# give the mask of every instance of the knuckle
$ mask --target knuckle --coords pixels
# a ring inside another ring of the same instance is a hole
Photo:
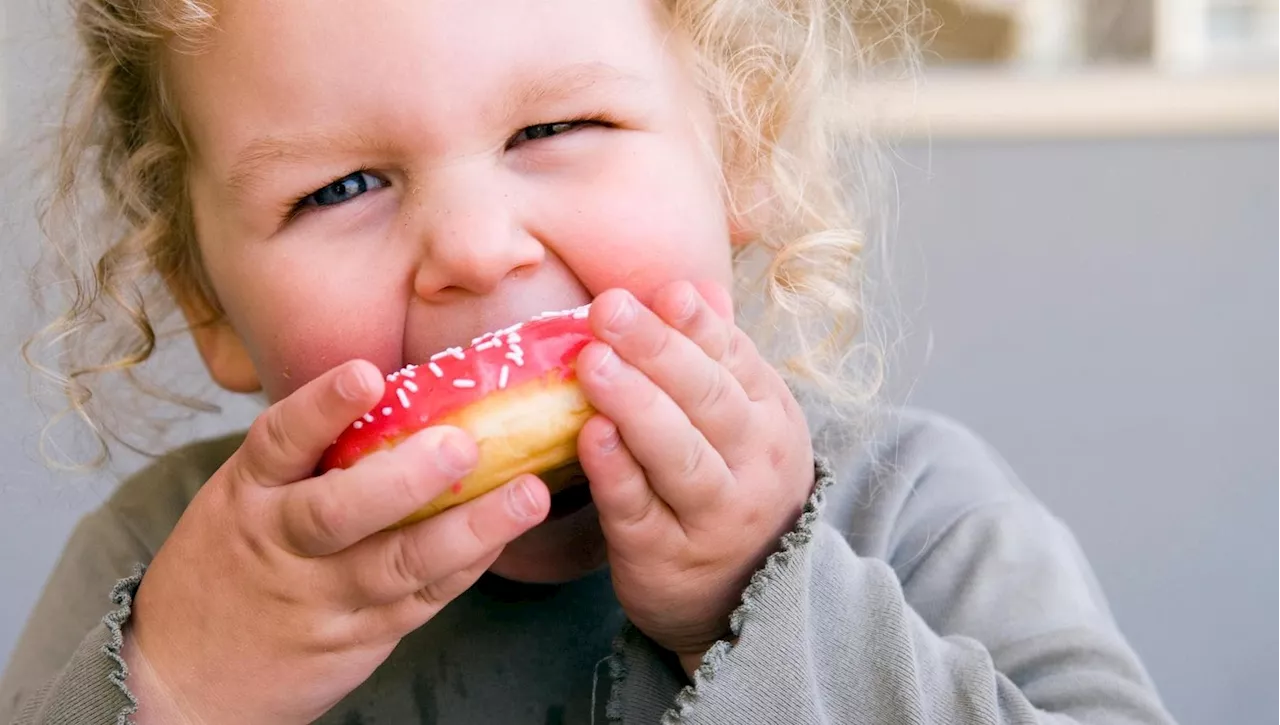
[[[699,338],[706,353],[715,360],[724,360],[729,353],[734,327],[724,324],[720,324],[718,320],[705,319]]]
[[[472,513],[465,517],[465,523],[463,527],[465,534],[464,552],[479,552],[489,548],[487,542],[492,537],[484,525],[480,516]],[[505,505],[505,501],[499,503]]]
[[[414,587],[415,591],[420,591],[425,587],[431,587],[430,581],[424,584],[423,580],[427,578],[427,564],[415,540],[406,534],[393,537],[394,544],[390,546],[387,558],[387,576],[395,589]]]
[[[637,510],[633,511],[623,522],[628,528],[634,529],[643,528],[646,523],[650,520],[656,502],[652,496],[648,496]]]
[[[288,455],[293,452],[293,443],[282,415],[278,407],[272,407],[255,422],[259,432],[258,440],[267,450],[278,451]]]
[[[452,598],[444,585],[440,582],[431,581],[425,584],[420,588],[414,592],[414,598],[424,606],[433,611],[439,609],[449,602]]]
[[[411,506],[419,502],[420,496],[416,479],[404,467],[389,467],[384,476],[384,484],[388,492],[397,500],[401,502],[406,506]]]
[[[661,406],[661,396],[665,394],[648,378],[642,378],[635,381],[636,393],[636,407],[641,410],[647,411],[651,414],[655,414]]]
[[[715,345],[724,339],[727,328],[703,305],[698,305],[690,319],[685,324],[686,334],[701,345]]]
[[[743,332],[739,329],[735,328],[729,332],[726,348],[726,358],[733,361],[742,361],[748,358],[753,351],[754,345],[750,338]]]
[[[706,456],[705,449],[706,447],[700,443],[692,446],[683,458],[680,469],[680,474],[685,477],[694,477],[702,470]]]
[[[719,369],[713,369],[710,373],[710,379],[704,387],[697,404],[699,408],[707,409],[718,407],[728,398],[729,386],[724,373]]]
[[[328,486],[320,486],[306,498],[305,519],[310,538],[324,546],[339,540],[347,518],[346,508],[337,500],[332,488]]]
[[[672,346],[674,332],[669,328],[662,326],[651,338],[644,347],[642,353],[646,359],[660,359],[668,354]]]

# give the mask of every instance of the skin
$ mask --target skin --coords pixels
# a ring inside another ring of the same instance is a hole
[[[233,391],[264,390],[272,402],[240,449],[200,492],[153,563],[139,590],[126,656],[135,669],[144,722],[311,722],[369,676],[404,635],[426,622],[486,570],[523,581],[568,581],[608,563],[619,600],[632,621],[692,671],[709,645],[727,634],[727,619],[749,577],[794,522],[813,483],[812,452],[798,404],[731,318],[731,241],[744,236],[722,202],[716,127],[687,70],[683,41],[668,29],[659,9],[643,0],[475,3],[456,0],[314,4],[316,0],[220,3],[217,30],[205,52],[168,57],[171,82],[192,152],[189,187],[200,249],[226,319],[196,331],[196,343],[215,381]],[[600,414],[583,429],[578,446],[595,504],[561,520],[543,523],[549,504],[545,485],[528,476],[432,519],[391,532],[381,530],[436,496],[474,464],[475,446],[461,431],[434,427],[347,470],[310,477],[324,446],[380,398],[384,373],[543,310],[593,301],[590,322],[598,338],[579,358],[579,379]],[[192,319],[202,312],[185,290],[173,290]]]

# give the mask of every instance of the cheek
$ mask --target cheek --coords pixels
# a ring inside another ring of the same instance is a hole
[[[548,197],[547,208],[559,207],[557,229],[544,236],[591,293],[596,294],[613,287],[625,287],[645,300],[658,286],[675,279],[714,279],[728,286],[732,279],[729,223],[718,187],[703,169],[676,154],[634,154],[624,163],[615,163],[568,196],[576,201],[571,207]]]
[[[292,240],[279,239],[280,244],[242,250],[231,266],[235,285],[224,301],[226,312],[249,352],[269,400],[277,401],[338,364],[356,358],[368,359],[384,370],[393,367],[400,358],[406,298],[394,279],[382,286],[368,281],[383,279],[386,273],[377,255],[341,255],[337,258],[322,245],[313,245],[304,256],[296,253]]]

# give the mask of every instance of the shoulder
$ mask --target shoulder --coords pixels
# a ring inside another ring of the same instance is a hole
[[[844,532],[850,543],[860,554],[882,558],[895,566],[941,535],[966,516],[980,512],[1014,510],[1039,516],[1048,514],[1000,454],[973,430],[950,418],[931,411],[903,408],[880,415],[863,441],[837,445],[828,452],[837,480],[824,511],[824,519]]]
[[[153,553],[157,550],[201,487],[237,449],[243,439],[243,432],[197,441],[178,448],[155,460],[122,482],[105,504],[105,509],[125,526]]]

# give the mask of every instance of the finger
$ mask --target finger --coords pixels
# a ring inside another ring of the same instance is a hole
[[[589,481],[593,502],[597,509],[604,534],[613,543],[624,537],[631,543],[646,547],[665,524],[676,520],[674,514],[649,485],[644,471],[621,441],[616,426],[605,417],[597,415],[588,420],[579,436],[578,445],[579,461]]]
[[[645,471],[649,485],[680,517],[694,513],[719,497],[732,478],[723,460],[670,397],[641,372],[623,360],[606,344],[595,340],[581,351],[576,368],[579,380],[587,397],[596,409],[619,428],[621,438],[636,461]]]
[[[271,406],[254,421],[237,455],[239,478],[267,486],[290,483],[309,477],[323,453],[348,425],[378,402],[383,392],[383,379],[377,368],[367,361],[353,360],[326,372]]]
[[[279,526],[282,542],[286,548],[302,556],[324,556],[341,550],[402,520],[434,499],[475,466],[477,455],[476,445],[469,435],[456,428],[439,426],[422,430],[391,449],[375,453],[349,469],[331,471],[321,476],[276,489]]]
[[[709,280],[701,280],[693,283],[697,291],[701,296],[711,307],[716,314],[731,324],[734,324],[734,307],[732,298],[728,291],[719,283]]]
[[[696,286],[688,282],[678,281],[665,286],[654,295],[652,308],[658,317],[692,341],[710,358],[718,361],[723,358],[728,348],[734,326],[731,321],[717,311]]]
[[[727,296],[718,286],[710,284],[696,286],[687,282],[679,281],[666,286],[655,295],[653,309],[658,316],[698,346],[709,357],[727,369],[742,387],[751,401],[758,401],[776,393],[777,374],[760,355],[753,341],[716,308],[724,303],[722,298],[713,304],[702,292],[714,299]]]
[[[351,624],[352,637],[364,641],[377,642],[398,641],[410,632],[420,627],[435,616],[450,602],[458,597],[475,583],[502,553],[503,549],[499,548],[478,559],[471,565],[443,577],[401,599],[385,604],[366,607],[358,611]]]
[[[447,577],[474,566],[479,560],[505,545],[542,521],[550,508],[549,494],[544,484],[534,476],[522,476],[475,499],[403,528],[376,534],[333,556],[332,560],[345,577],[347,595],[355,606],[388,604],[423,590],[446,592],[451,590],[442,583]]]
[[[743,424],[751,415],[751,402],[741,385],[725,367],[711,358],[691,339],[642,305],[625,290],[612,290],[601,295],[593,306],[594,326],[598,337],[611,345],[623,359],[632,364],[669,395],[711,445],[732,462],[742,457],[740,448],[751,443],[742,434]],[[700,317],[699,326],[709,328],[708,335],[717,332],[727,341],[731,326],[712,312],[690,283],[678,283],[662,290],[654,301],[669,313],[679,317]]]

